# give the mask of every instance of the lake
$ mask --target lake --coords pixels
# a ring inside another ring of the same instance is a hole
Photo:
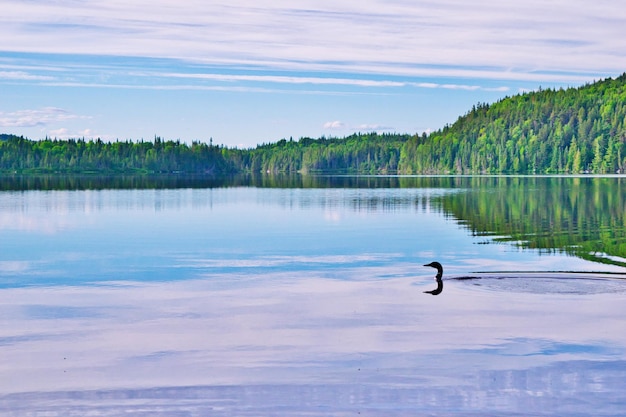
[[[619,416],[626,407],[626,177],[386,177],[265,176],[228,178],[140,177],[0,177],[0,416],[257,416],[262,415],[363,416],[452,415]],[[442,291],[437,295],[424,292],[436,290],[435,269],[424,265],[434,261],[443,264]]]

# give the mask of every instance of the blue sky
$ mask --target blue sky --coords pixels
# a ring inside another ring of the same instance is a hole
[[[247,147],[291,137],[345,136],[358,131],[417,133],[432,131],[454,121],[478,102],[489,102],[539,88],[576,86],[626,72],[626,6],[613,0],[528,0],[523,2],[504,0],[300,0],[184,0],[106,0],[78,1],[0,0],[0,132],[19,134],[36,140],[46,136],[100,138],[106,140],[151,139],[156,135],[169,139],[212,141],[229,146]]]

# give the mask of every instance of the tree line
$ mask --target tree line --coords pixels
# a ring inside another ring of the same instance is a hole
[[[135,142],[129,141],[105,142],[99,139],[94,141],[81,139],[60,140],[48,138],[39,141],[35,141],[12,135],[0,135],[0,171],[26,173],[32,172],[45,173],[61,172],[66,173],[177,173],[181,172],[211,174],[219,174],[228,172],[234,169],[222,155],[222,147],[195,141],[190,145],[178,141],[164,140],[157,136],[153,141],[143,141]]]
[[[381,174],[440,174],[501,173],[518,174],[541,173],[626,173],[626,73],[614,79],[610,78],[576,88],[560,89],[546,89],[505,98],[493,104],[478,104],[454,123],[428,135],[361,133],[341,138],[315,138],[285,139],[248,149],[230,148],[197,141],[190,145],[157,137],[152,141],[126,141],[108,142],[79,139],[61,140],[48,138],[38,141],[12,135],[0,135],[0,172],[83,173],[183,173],[206,174],[278,172]]]

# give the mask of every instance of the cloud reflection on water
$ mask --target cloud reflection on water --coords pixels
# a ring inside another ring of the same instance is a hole
[[[158,415],[173,415],[186,406],[194,416],[210,409],[224,415],[253,410],[282,410],[317,413],[366,411],[400,416],[402,410],[421,411],[436,404],[444,411],[465,413],[478,408],[503,414],[516,410],[544,413],[546,408],[563,411],[583,397],[589,410],[602,406],[601,401],[617,393],[616,377],[626,377],[626,341],[621,317],[616,316],[626,301],[624,294],[602,294],[585,297],[518,294],[512,299],[451,282],[442,297],[425,297],[409,278],[362,281],[333,280],[306,274],[295,279],[291,273],[241,278],[223,276],[175,283],[4,289],[0,295],[2,319],[0,349],[4,365],[0,367],[0,415],[33,395],[53,410],[67,410],[68,398],[96,415],[105,415],[117,406],[139,411],[138,400],[151,400],[148,408]],[[159,406],[155,394],[168,405]],[[279,395],[266,395],[273,390],[282,390]],[[40,316],[45,309],[56,314]],[[611,362],[619,368],[604,366]]]
[[[177,267],[191,267],[211,270],[211,268],[247,268],[270,267],[278,267],[287,265],[310,264],[327,264],[335,267],[347,264],[357,264],[361,265],[367,262],[380,262],[389,261],[395,258],[401,258],[401,254],[382,253],[378,254],[374,253],[370,254],[342,255],[314,255],[308,256],[304,255],[288,256],[268,256],[251,259],[239,259],[235,258],[223,259],[180,258]]]

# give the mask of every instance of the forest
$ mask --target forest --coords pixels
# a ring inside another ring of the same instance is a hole
[[[8,134],[0,134],[0,173],[101,173],[111,174],[162,173],[222,174],[247,173],[291,173],[416,174],[479,174],[626,173],[626,73],[614,79],[609,78],[579,87],[564,89],[545,89],[504,98],[493,104],[479,103],[451,124],[427,135],[360,133],[341,138],[315,138],[285,139],[248,149],[229,148],[222,145],[197,141],[187,144],[177,140],[166,140],[156,136],[153,141],[114,141],[75,139],[61,140],[50,138],[35,140]]]

